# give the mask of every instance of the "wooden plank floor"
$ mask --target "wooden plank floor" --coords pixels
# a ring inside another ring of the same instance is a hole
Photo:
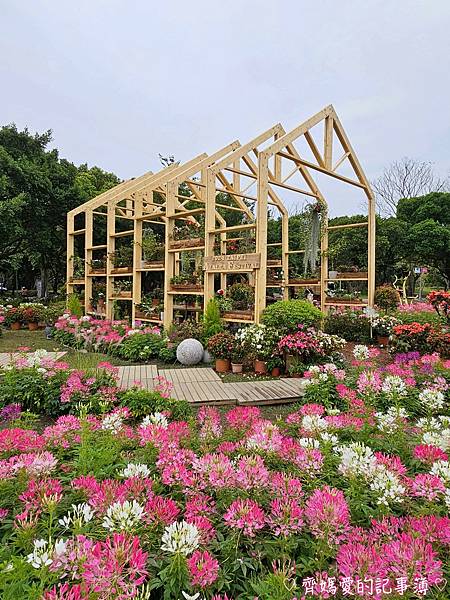
[[[224,383],[215,371],[211,368],[175,368],[159,369],[154,365],[133,365],[131,366],[119,367],[120,387],[127,389],[139,382],[143,388],[153,390],[155,383],[154,378],[159,375],[164,377],[173,384],[172,396],[197,405],[272,405],[297,401],[304,394],[304,385],[301,379],[282,378],[275,380]]]
[[[27,355],[29,353],[0,353],[0,367],[8,365],[12,362]],[[60,352],[48,352],[44,357],[54,360],[59,360],[67,353],[64,351]]]

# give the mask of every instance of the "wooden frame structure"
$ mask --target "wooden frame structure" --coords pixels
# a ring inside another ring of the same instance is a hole
[[[373,306],[375,282],[375,204],[373,192],[334,108],[330,105],[288,133],[279,123],[244,145],[234,141],[211,155],[201,154],[185,164],[171,164],[155,174],[150,172],[140,177],[122,183],[68,213],[67,220],[67,293],[72,293],[80,287],[84,288],[86,301],[91,297],[93,277],[105,278],[106,286],[105,316],[114,318],[114,302],[122,300],[132,303],[131,318],[135,322],[142,295],[142,275],[146,272],[164,272],[164,318],[153,321],[169,326],[174,319],[174,299],[180,292],[171,288],[171,279],[180,272],[184,252],[202,254],[204,284],[182,293],[203,296],[203,306],[214,296],[217,286],[226,289],[228,274],[245,273],[255,290],[254,314],[241,320],[257,323],[266,304],[267,288],[280,287],[282,298],[289,298],[289,288],[303,284],[289,283],[289,263],[291,255],[303,253],[304,249],[289,247],[289,216],[284,196],[293,194],[317,202],[322,211],[320,282],[320,300],[322,311],[334,303],[325,295],[330,280],[328,268],[328,234],[330,230],[355,227],[367,227],[367,272],[365,277],[353,278],[367,283],[367,301],[358,306]],[[328,203],[314,178],[326,176],[361,190],[367,199],[368,221],[346,225],[328,226]],[[142,260],[142,238],[144,224],[163,227],[165,241],[164,262],[156,267],[144,266]],[[173,235],[178,222],[198,223],[204,221],[204,232],[197,246],[174,244]],[[110,257],[115,250],[117,238],[124,238],[133,244],[133,263],[126,272],[114,269]],[[281,240],[269,245],[280,248],[278,261],[268,260],[268,217],[271,210],[277,211],[281,220]],[[247,230],[255,233],[254,252],[233,257],[228,251],[229,245]],[[78,236],[84,236],[85,273],[82,279],[74,279],[74,255]],[[115,277],[128,278],[132,282],[129,297],[116,297],[114,290]],[[96,251],[107,254],[107,265],[103,273],[94,272],[90,266]],[[102,244],[94,242],[97,220],[102,220],[106,238]],[[267,278],[268,267],[281,270],[280,284],[274,285]],[[227,215],[240,214],[237,224],[227,225]],[[321,142],[316,141],[319,129],[323,138]],[[292,186],[293,177],[301,183]],[[225,320],[241,322],[240,317]]]

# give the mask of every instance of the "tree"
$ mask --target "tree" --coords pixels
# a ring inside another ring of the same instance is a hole
[[[33,135],[26,129],[21,131],[13,124],[0,128],[0,267],[11,280],[14,274],[20,274],[22,285],[33,286],[36,277],[42,278],[44,292],[50,279],[55,287],[65,280],[66,217],[68,211],[119,182],[117,177],[96,167],[89,169],[85,164],[78,168],[70,162],[60,158],[56,149],[48,150],[51,139],[51,131]]]
[[[443,179],[434,174],[432,162],[419,162],[407,157],[405,157],[399,161],[395,161],[388,167],[384,171],[381,176],[372,182],[372,186],[375,193],[377,204],[380,214],[388,216],[395,216],[399,199],[417,197],[433,192],[444,192],[450,190],[450,183],[448,179]]]
[[[426,266],[435,268],[443,279],[446,290],[450,285],[450,193],[440,193],[436,192],[421,197],[407,198],[400,200],[398,205],[397,214],[399,221],[403,223],[407,234],[407,254],[412,262],[419,266]]]

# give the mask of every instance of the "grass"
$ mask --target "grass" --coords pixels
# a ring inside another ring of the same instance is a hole
[[[63,361],[68,363],[70,367],[78,369],[88,369],[95,368],[99,362],[107,361],[117,366],[131,364],[105,354],[91,352],[79,351],[69,348],[62,347],[52,339],[48,340],[42,330],[32,331],[23,329],[18,331],[3,330],[3,334],[0,338],[0,353],[10,353],[17,352],[18,348],[23,347],[31,348],[32,351],[39,349],[44,349],[50,352],[66,351]]]

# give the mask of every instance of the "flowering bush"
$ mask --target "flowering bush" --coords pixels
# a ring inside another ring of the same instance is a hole
[[[237,406],[223,416],[214,407],[203,407],[189,424],[165,410],[148,413],[136,427],[129,421],[133,390],[121,396],[124,406],[99,416],[63,416],[37,431],[18,427],[14,420],[0,431],[0,515],[2,530],[0,593],[1,598],[38,598],[43,600],[182,599],[236,600],[242,598],[286,599],[311,597],[410,598],[430,597],[439,600],[448,597],[445,585],[450,553],[450,416],[449,403],[450,363],[435,355],[399,355],[391,365],[343,370],[330,363],[308,369],[309,390],[325,384],[335,389],[326,403],[308,401],[282,419],[267,421],[257,407]],[[416,395],[419,414],[415,415],[401,403]],[[362,363],[372,358],[361,349],[357,350]]]
[[[246,354],[253,359],[264,360],[268,360],[276,350],[279,338],[279,334],[277,330],[262,324],[253,324],[248,327],[239,329],[235,335],[236,344],[240,349],[241,353]]]
[[[6,309],[4,316],[4,323],[9,326],[15,323],[24,323],[24,318],[23,311],[21,307],[15,307],[11,306]]]
[[[450,323],[450,292],[442,290],[440,291],[432,291],[427,297],[427,299],[430,304],[436,311],[438,315]]]
[[[372,324],[374,329],[379,336],[388,336],[391,334],[393,327],[399,324],[398,319],[392,316],[388,315],[379,315],[373,319]]]
[[[325,332],[343,337],[348,341],[353,341],[357,342],[368,343],[370,339],[370,320],[365,312],[358,310],[354,310],[347,307],[339,306],[334,307],[330,307],[324,321],[324,330]]]
[[[406,352],[417,351],[421,353],[439,352],[445,357],[450,356],[450,333],[443,329],[435,329],[429,323],[422,324],[414,322],[407,324],[394,326],[392,330],[391,341],[391,352]]]
[[[214,335],[208,340],[207,344],[207,348],[212,355],[217,359],[231,359],[231,354],[232,354],[235,342],[233,335],[227,332],[221,332]]]

